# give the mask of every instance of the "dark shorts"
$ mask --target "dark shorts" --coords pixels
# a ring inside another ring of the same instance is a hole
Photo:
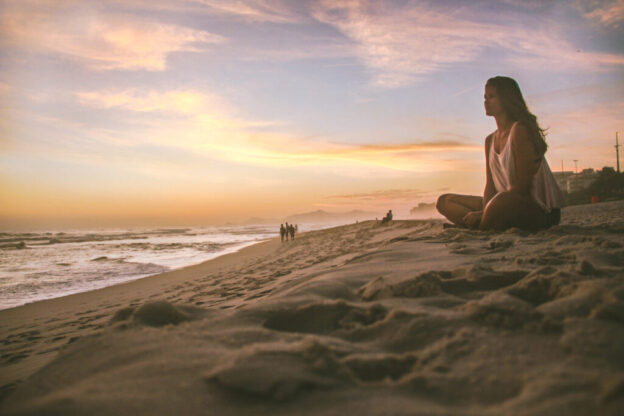
[[[546,227],[548,228],[552,226],[557,225],[560,223],[561,214],[561,210],[558,208],[553,208],[550,213],[546,213],[546,223],[547,223]]]

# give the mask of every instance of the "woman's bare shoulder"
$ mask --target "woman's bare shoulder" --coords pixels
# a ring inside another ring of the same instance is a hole
[[[486,156],[490,155],[489,154],[489,149],[491,148],[492,142],[494,135],[494,133],[492,133],[485,137],[484,145]]]
[[[532,158],[536,156],[533,142],[532,142],[529,131],[523,123],[517,122],[512,127],[510,134],[511,145],[512,145],[516,152],[520,152]]]
[[[511,132],[512,131],[519,132],[521,133],[528,134],[528,129],[524,122],[519,121],[515,121],[512,126]]]
[[[515,122],[510,132],[510,139],[512,140],[512,144],[518,145],[522,145],[526,143],[531,143],[529,136],[529,131],[523,123],[519,122]]]

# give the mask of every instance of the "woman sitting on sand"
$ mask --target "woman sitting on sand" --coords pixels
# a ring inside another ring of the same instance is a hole
[[[485,86],[484,102],[486,115],[494,117],[497,125],[497,130],[485,138],[486,170],[486,184],[483,197],[470,195],[444,194],[439,197],[437,203],[438,211],[456,225],[463,227],[501,230],[513,227],[531,230],[545,229],[560,222],[560,209],[564,204],[563,196],[544,157],[547,147],[544,130],[540,127],[535,116],[529,111],[516,81],[507,77],[498,76],[488,80]]]

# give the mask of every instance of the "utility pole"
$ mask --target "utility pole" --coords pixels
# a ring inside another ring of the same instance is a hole
[[[619,149],[618,132],[616,132],[616,143],[615,147],[616,151],[617,167],[617,172],[620,173],[620,168],[619,153]]]
[[[575,164],[575,174],[578,174],[578,169],[577,164],[578,160],[573,160]]]

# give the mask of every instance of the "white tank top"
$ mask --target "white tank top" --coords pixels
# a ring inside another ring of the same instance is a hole
[[[533,198],[546,212],[550,212],[554,208],[560,208],[565,206],[565,199],[554,178],[545,157],[542,156],[539,167],[533,178],[530,193]],[[509,137],[508,137],[505,145],[500,154],[495,151],[493,134],[491,142],[492,142],[489,154],[489,166],[492,177],[497,193],[510,190],[512,184],[515,180],[515,163],[512,148]],[[510,134],[514,126],[510,130]]]

